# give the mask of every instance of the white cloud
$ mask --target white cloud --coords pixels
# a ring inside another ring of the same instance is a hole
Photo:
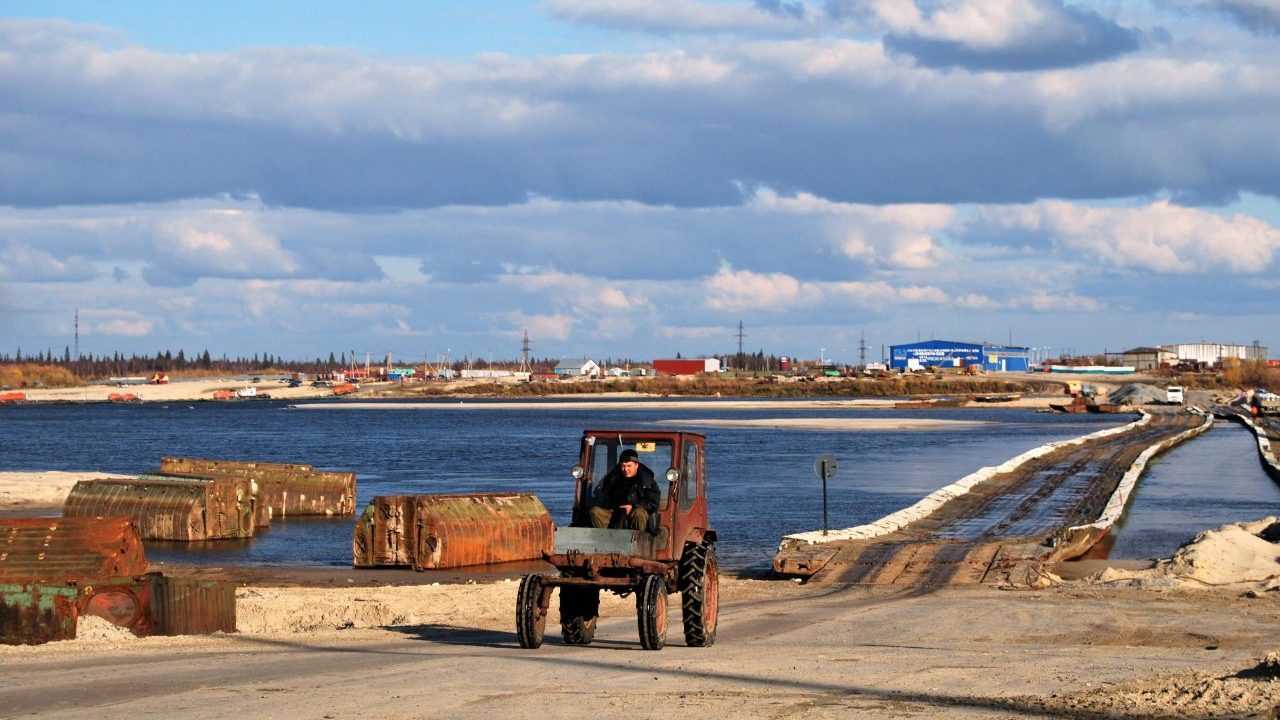
[[[735,271],[727,266],[722,266],[714,275],[706,280],[705,289],[708,306],[718,310],[735,311],[750,309],[783,312],[810,306],[820,301],[822,292],[815,285],[801,282],[795,278],[783,273],[757,273],[749,271]]]
[[[539,342],[554,341],[558,342],[570,340],[575,325],[579,322],[577,318],[564,314],[553,314],[545,315],[520,312],[511,312],[502,316],[507,325],[520,329],[503,332],[507,337],[522,337],[525,331]]]
[[[128,310],[96,309],[87,309],[81,312],[81,332],[86,336],[100,335],[133,338],[147,337],[155,327],[155,322],[136,311]]]
[[[830,227],[839,250],[848,258],[873,266],[915,269],[932,267],[949,260],[951,256],[941,246],[937,237],[955,224],[956,210],[952,206],[915,204],[875,206],[832,202],[805,192],[785,197],[768,188],[757,190],[750,199],[749,206],[759,211],[797,216],[812,216],[824,218]]]
[[[1140,208],[1099,208],[1058,201],[1044,201],[1031,206],[990,210],[986,214],[998,224],[1044,234],[1066,254],[1076,254],[1114,267],[1172,274],[1232,273],[1251,274],[1267,271],[1280,248],[1280,231],[1258,218],[1239,214],[1228,217],[1198,209],[1176,206],[1166,201],[1157,201]]]

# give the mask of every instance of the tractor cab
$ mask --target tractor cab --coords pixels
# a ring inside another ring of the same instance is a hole
[[[696,432],[602,431],[588,430],[583,434],[578,463],[572,469],[575,485],[572,527],[557,529],[555,551],[556,555],[571,553],[593,555],[619,553],[632,557],[666,561],[677,559],[686,541],[700,542],[708,527],[704,475],[704,437]],[[642,467],[651,471],[661,493],[657,511],[651,515],[647,527],[642,530],[591,528],[589,511],[603,502],[603,483],[605,476],[618,465],[619,458],[625,449],[635,451]]]

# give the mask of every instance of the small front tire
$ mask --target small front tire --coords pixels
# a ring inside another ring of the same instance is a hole
[[[645,650],[659,650],[664,647],[667,627],[667,595],[665,580],[660,575],[647,575],[642,579],[637,595],[638,626],[641,645]]]
[[[588,645],[594,640],[599,612],[599,598],[600,592],[598,588],[566,586],[560,588],[560,611],[562,635],[566,643],[573,645]]]
[[[531,574],[523,577],[518,590],[516,606],[516,626],[519,643],[522,648],[535,649],[541,646],[544,636],[546,620],[546,610],[541,604],[544,587],[543,575]]]

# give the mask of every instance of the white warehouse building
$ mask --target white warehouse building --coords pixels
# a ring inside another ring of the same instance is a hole
[[[1160,346],[1161,350],[1175,353],[1179,361],[1192,361],[1211,366],[1219,364],[1225,359],[1231,359],[1247,361],[1253,360],[1266,361],[1268,357],[1268,349],[1255,341],[1252,345],[1210,343],[1205,342],[1164,345]]]

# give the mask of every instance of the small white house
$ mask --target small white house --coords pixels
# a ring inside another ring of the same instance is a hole
[[[594,360],[583,358],[563,359],[555,366],[554,371],[557,376],[562,378],[575,377],[599,377],[601,373],[601,368]]]

